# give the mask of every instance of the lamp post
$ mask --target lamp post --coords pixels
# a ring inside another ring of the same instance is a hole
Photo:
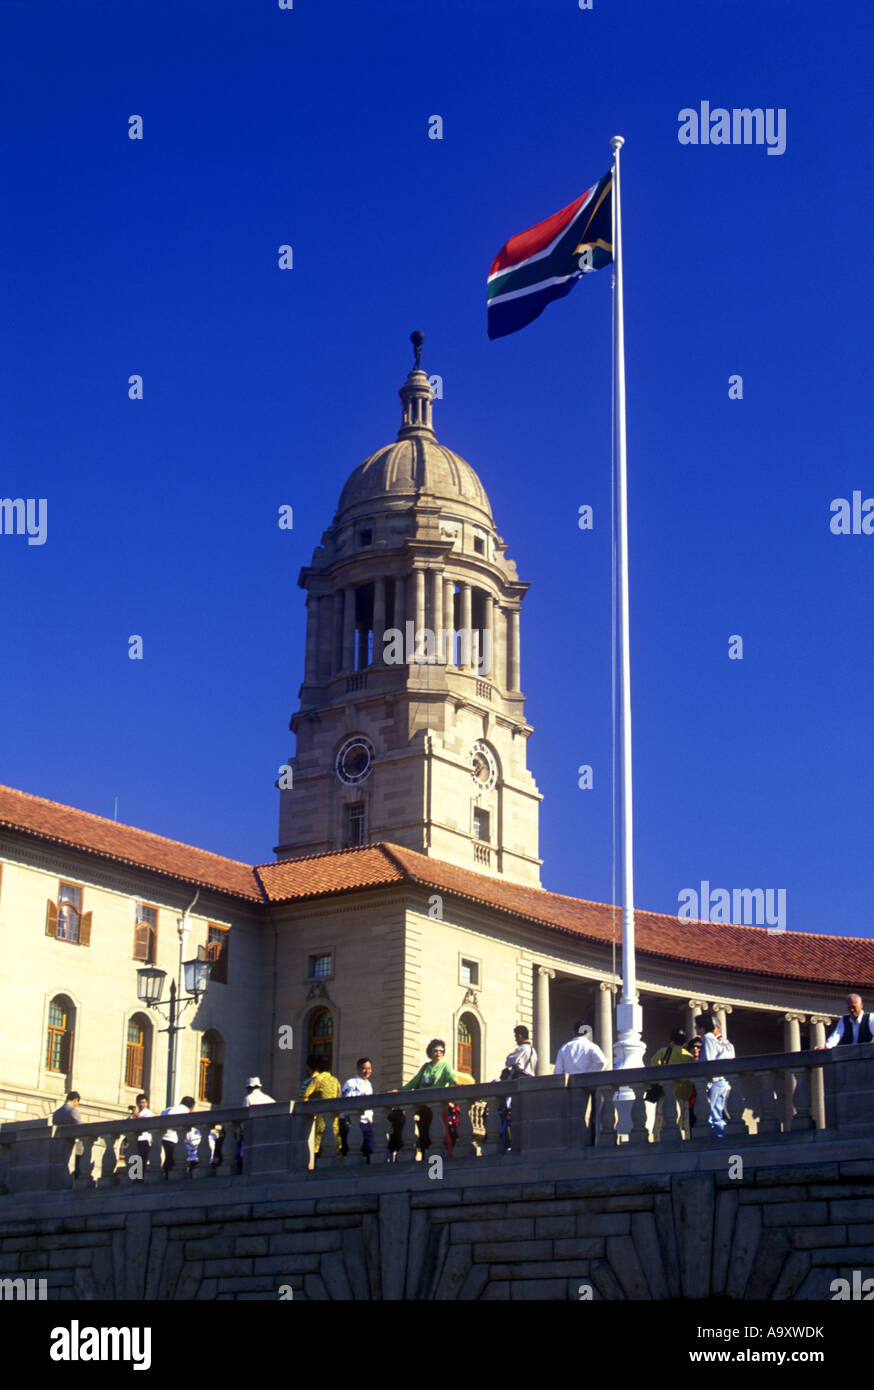
[[[185,994],[178,998],[176,980],[171,978],[168,1003],[162,1003],[161,998],[166,972],[153,966],[141,967],[137,972],[137,987],[139,1000],[151,1008],[168,1010],[168,1027],[159,1031],[168,1033],[167,1108],[174,1104],[174,1084],[176,1053],[176,1035],[182,1031],[181,1018],[186,1008],[192,1003],[196,1004],[206,988],[211,973],[211,962],[207,961],[205,948],[200,946],[196,958],[182,962]]]

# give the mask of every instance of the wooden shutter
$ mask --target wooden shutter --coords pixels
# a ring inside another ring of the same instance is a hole
[[[48,900],[47,905],[46,923],[45,934],[52,937],[57,937],[58,923],[58,907],[52,900]]]
[[[220,1103],[222,1096],[223,1068],[221,1063],[213,1063],[210,1072],[210,1091],[209,1100],[213,1103]]]
[[[148,963],[149,959],[149,947],[150,927],[147,922],[140,922],[135,927],[133,958],[136,960]]]
[[[85,946],[90,946],[92,919],[92,912],[90,911],[81,915],[80,919],[78,944]]]

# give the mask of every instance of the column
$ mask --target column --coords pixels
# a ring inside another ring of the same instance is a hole
[[[455,625],[454,618],[454,593],[455,585],[453,580],[443,578],[443,604],[444,626],[450,630],[454,630]],[[454,665],[455,659],[454,642],[447,647],[446,658],[447,665]]]
[[[418,651],[422,648],[423,640],[418,634],[426,627],[425,614],[425,571],[421,569],[415,569],[415,621],[416,633],[414,638]]]
[[[342,667],[345,671],[352,672],[355,668],[355,605],[356,591],[354,586],[348,586],[344,589],[343,634],[343,644]]]
[[[800,1026],[801,1022],[805,1021],[806,1015],[793,1012],[789,1012],[784,1015],[784,1052],[799,1053],[801,1049]],[[796,1087],[796,1079],[791,1071],[783,1072],[784,1088],[784,1132],[789,1133],[793,1129],[794,1101],[794,1095]]]
[[[483,623],[480,644],[480,657],[478,675],[485,680],[492,678],[495,667],[494,653],[493,610],[493,602],[491,594],[485,593],[483,597]]]
[[[686,1025],[687,1038],[691,1041],[695,1036],[695,1027],[694,1020],[696,1015],[707,1010],[707,1005],[705,1001],[690,999],[687,1004]]]
[[[616,992],[616,986],[605,982],[601,982],[597,998],[598,1004],[598,1030],[597,1043],[606,1056],[609,1070],[613,1068],[613,997]]]
[[[440,664],[444,664],[446,659],[445,648],[442,644],[441,633],[444,627],[443,614],[443,580],[441,571],[431,570],[432,580],[432,618],[436,647],[436,655],[435,660]]]
[[[333,596],[324,594],[319,601],[319,645],[317,653],[317,665],[319,681],[329,679],[333,672],[332,662],[333,658],[332,642],[333,624]]]
[[[333,653],[331,674],[335,675],[343,669],[343,630],[344,592],[341,588],[334,593],[334,620]]]
[[[508,668],[507,687],[510,692],[518,692],[520,688],[520,645],[519,612],[518,607],[510,610],[508,617]]]
[[[549,980],[555,977],[555,972],[547,967],[535,966],[535,989],[534,1044],[538,1056],[537,1075],[543,1075],[552,1073],[549,995]]]
[[[319,598],[310,593],[307,598],[307,623],[305,653],[305,670],[304,683],[311,683],[317,679],[317,671],[319,636]]]
[[[386,626],[386,583],[385,578],[381,577],[374,581],[373,653],[373,665],[383,665],[383,658],[384,633]]]
[[[824,1075],[821,1067],[811,1069],[811,1109],[817,1128],[825,1129],[825,1112]],[[811,1031],[811,1048],[824,1047],[827,1027],[832,1022],[830,1017],[810,1015]]]
[[[406,617],[405,598],[405,580],[403,576],[395,578],[393,614],[393,625],[401,634],[405,641],[405,631],[404,626]]]
[[[806,1015],[795,1013],[785,1013],[784,1018],[784,1052],[801,1052],[800,1024],[805,1020]]]
[[[723,1004],[714,1003],[712,1010],[721,1033],[727,1038],[727,1015],[732,1012],[732,1006]]]
[[[471,630],[472,626],[472,596],[471,585],[466,582],[461,582],[461,638],[459,660],[459,666],[463,669],[470,669],[472,654]]]

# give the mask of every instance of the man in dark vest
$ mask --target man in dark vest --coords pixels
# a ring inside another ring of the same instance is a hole
[[[861,995],[854,993],[848,996],[846,1001],[848,1013],[839,1019],[835,1028],[826,1040],[825,1048],[831,1048],[840,1044],[850,1045],[874,1042],[874,1024],[871,1013],[863,1011]]]

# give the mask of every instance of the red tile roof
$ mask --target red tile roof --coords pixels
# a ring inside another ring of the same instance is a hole
[[[261,866],[257,870],[271,902],[290,901],[343,893],[355,888],[387,885],[402,879],[475,902],[517,918],[573,936],[607,944],[614,940],[621,945],[621,913],[618,908],[513,883],[453,865],[392,844],[380,844],[357,849],[322,854]],[[845,988],[874,988],[874,940],[794,932],[770,934],[764,928],[679,920],[676,916],[635,909],[636,947],[641,954],[743,973],[816,982]]]
[[[0,785],[0,825],[61,845],[89,851],[112,861],[157,871],[169,877],[256,901],[264,900],[260,884],[251,866],[133,827]]]
[[[0,825],[39,838],[250,901],[279,904],[338,895],[407,882],[452,895],[548,929],[599,943],[621,942],[621,913],[607,905],[527,887],[456,866],[392,844],[384,843],[280,861],[255,867],[7,787],[0,787]],[[791,932],[770,935],[764,928],[682,921],[675,916],[635,909],[636,943],[640,954],[748,974],[809,981],[845,988],[874,989],[874,940]]]

